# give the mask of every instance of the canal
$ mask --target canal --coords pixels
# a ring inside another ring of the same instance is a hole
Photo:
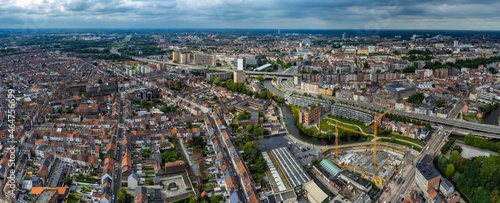
[[[500,115],[500,107],[497,107],[497,108],[488,113],[483,119],[483,120],[485,124],[498,125],[498,118]]]
[[[319,145],[335,145],[335,139],[318,138],[310,136],[306,134],[299,130],[297,126],[296,127],[295,122],[291,108],[287,105],[282,105],[283,112],[288,129],[293,136],[303,141],[314,144]],[[283,97],[285,93],[277,89],[272,85],[271,80],[264,80],[264,87],[276,94]],[[351,136],[343,137],[339,138],[339,144],[351,143],[359,140],[364,137],[360,135],[358,136]]]

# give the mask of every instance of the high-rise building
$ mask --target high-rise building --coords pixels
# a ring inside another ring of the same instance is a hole
[[[215,55],[209,54],[196,53],[193,58],[195,66],[196,65],[203,65],[212,66],[216,66],[216,63],[217,59]]]
[[[244,70],[246,66],[246,58],[242,57],[243,58],[239,58],[237,61],[237,70]]]
[[[459,44],[459,43],[456,39],[453,44],[454,49],[455,48],[458,48]]]
[[[245,81],[245,72],[241,70],[237,70],[239,71],[235,71],[234,74],[234,82],[237,83],[244,83]]]
[[[173,56],[172,59],[174,61],[180,61],[181,59],[181,52],[177,51],[174,51],[172,55]]]
[[[190,54],[188,53],[184,53],[180,54],[180,63],[184,64],[189,62],[190,60]]]
[[[342,39],[345,40],[347,38],[347,34],[344,32],[342,35]]]

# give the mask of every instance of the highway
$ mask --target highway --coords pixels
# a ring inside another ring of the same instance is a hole
[[[478,124],[460,120],[440,118],[436,118],[425,115],[405,112],[395,109],[389,113],[395,114],[431,123],[438,124],[455,127],[456,131],[459,132],[471,133],[482,136],[490,138],[500,138],[500,126],[484,124]],[[335,97],[327,95],[321,95],[324,100],[333,100],[336,102],[338,101],[373,109],[381,111],[384,111],[388,109],[387,107],[375,105],[370,103],[359,102]],[[297,89],[293,86],[289,80],[280,78],[277,82],[283,88],[291,93],[295,91],[299,94],[308,93],[316,96],[319,93],[310,92]],[[296,72],[296,67],[289,69],[283,73],[291,74]]]

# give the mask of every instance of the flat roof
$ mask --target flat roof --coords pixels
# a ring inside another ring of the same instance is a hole
[[[286,147],[288,148],[289,146],[288,141],[282,136],[277,136],[269,138],[266,139],[258,140],[259,144],[259,149],[261,152],[270,151],[277,148]]]

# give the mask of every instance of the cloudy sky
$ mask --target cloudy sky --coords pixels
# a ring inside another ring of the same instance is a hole
[[[500,1],[496,0],[0,0],[0,28],[239,28],[304,29],[445,29],[468,30],[500,30]]]

